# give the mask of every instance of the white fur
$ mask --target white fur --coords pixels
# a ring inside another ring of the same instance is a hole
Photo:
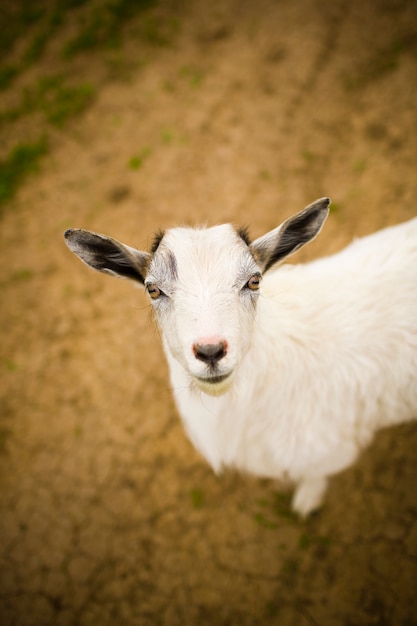
[[[282,266],[265,274],[253,323],[247,320],[229,294],[218,293],[218,284],[226,282],[224,275],[234,274],[233,256],[220,262],[218,255],[201,259],[211,271],[202,277],[192,275],[194,269],[185,251],[183,260],[188,272],[187,282],[192,284],[191,294],[178,295],[181,321],[180,337],[174,336],[186,352],[194,337],[207,331],[226,336],[237,354],[238,367],[231,388],[217,398],[200,392],[191,382],[189,373],[172,354],[172,327],[160,318],[173,389],[178,408],[192,442],[218,473],[224,467],[233,467],[261,476],[290,479],[299,484],[293,505],[300,514],[307,514],[320,505],[327,477],[351,465],[378,428],[402,422],[417,416],[417,223],[416,219],[354,242],[339,254],[306,265]],[[176,256],[181,257],[182,231],[174,231],[171,236]],[[198,316],[198,329],[192,326],[191,316]],[[219,312],[213,315],[217,292]]]
[[[354,462],[360,450],[369,443],[377,429],[417,417],[417,218],[356,241],[338,254],[303,265],[286,265],[267,270],[258,293],[244,288],[249,278],[260,269],[257,258],[229,224],[206,229],[177,228],[167,231],[147,269],[145,284],[157,284],[164,295],[154,301],[156,317],[160,326],[176,402],[190,439],[216,472],[230,466],[260,476],[294,481],[297,486],[292,506],[304,516],[321,505],[329,476],[346,468]],[[215,373],[230,376],[216,385],[209,381],[210,366],[195,357],[195,343],[221,340],[227,341],[227,354],[219,362]],[[176,261],[171,273],[167,272],[169,254]],[[277,229],[263,238],[264,243],[276,236]],[[152,258],[148,255],[140,257],[141,264]]]

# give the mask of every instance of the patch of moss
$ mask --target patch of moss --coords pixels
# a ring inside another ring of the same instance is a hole
[[[0,68],[0,90],[4,90],[8,88],[13,81],[17,76],[19,71],[17,66],[13,65],[6,65]]]
[[[180,77],[187,81],[190,86],[196,88],[200,87],[204,79],[204,75],[202,71],[198,68],[194,66],[185,66],[180,69],[179,73]]]
[[[151,153],[151,149],[149,147],[145,147],[137,154],[131,157],[129,161],[129,168],[133,170],[137,170],[141,168]]]
[[[361,88],[374,81],[382,78],[396,70],[400,63],[400,57],[402,53],[409,51],[413,53],[417,50],[415,29],[403,35],[401,39],[394,39],[385,46],[371,55],[363,65],[355,72],[345,78],[345,85],[348,90],[353,90]]]
[[[84,111],[89,105],[94,97],[95,91],[92,85],[86,83],[78,86],[66,86],[62,85],[54,91],[52,98],[49,100],[45,100],[42,107],[48,121],[57,126],[61,126],[66,122],[68,118],[72,117]]]
[[[39,111],[43,113],[48,121],[55,126],[62,126],[70,118],[82,112],[89,106],[93,99],[95,94],[95,89],[91,84],[71,85],[66,84],[64,76],[60,75],[52,75],[40,79],[34,87],[25,89],[20,103],[18,106],[0,113],[0,124],[15,121],[22,117]]]
[[[11,199],[16,192],[22,181],[31,173],[38,169],[40,158],[46,154],[48,150],[47,140],[44,137],[35,142],[19,144],[12,149],[9,154],[4,160],[0,161],[0,205]]]
[[[199,488],[193,488],[190,493],[191,501],[192,505],[194,509],[201,509],[204,505],[205,499],[204,492]]]
[[[156,4],[156,0],[124,0],[109,0],[95,8],[89,15],[86,21],[76,36],[66,43],[62,51],[65,58],[71,58],[84,51],[96,49],[102,47],[114,47],[120,44],[122,29],[126,22],[134,17],[138,12],[143,11],[152,7]]]
[[[179,29],[179,23],[177,19],[171,17],[151,15],[144,20],[140,29],[140,34],[143,40],[147,43],[154,46],[164,47],[171,46]]]

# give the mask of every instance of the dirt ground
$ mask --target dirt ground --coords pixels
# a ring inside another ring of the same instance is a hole
[[[305,626],[410,626],[417,623],[417,430],[413,423],[381,433],[354,467],[333,479],[323,510],[305,522],[294,518],[289,509],[290,495],[270,481],[234,474],[215,476],[186,439],[169,390],[167,368],[145,294],[127,284],[87,270],[65,247],[62,234],[67,227],[82,227],[106,233],[140,248],[148,248],[154,231],[177,223],[218,223],[226,220],[248,226],[256,237],[318,197],[329,195],[334,208],[321,236],[293,260],[300,262],[340,249],[353,238],[417,215],[417,9],[413,0],[358,1],[188,0],[158,3],[151,11],[172,27],[171,40],[154,46],[135,35],[136,21],[128,26],[110,73],[103,70],[107,52],[81,54],[73,64],[80,77],[96,77],[99,87],[95,100],[84,113],[50,135],[50,151],[1,215],[0,546],[0,622],[2,626],[209,626]],[[43,123],[37,119],[2,129],[4,149]],[[19,79],[18,85],[57,63],[53,40],[42,61]]]

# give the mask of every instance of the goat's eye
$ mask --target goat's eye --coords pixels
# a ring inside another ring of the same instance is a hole
[[[253,291],[257,291],[259,288],[261,280],[261,276],[258,274],[254,274],[249,280],[246,285],[247,288]]]
[[[146,287],[148,293],[151,298],[151,299],[155,300],[159,298],[162,294],[161,290],[154,284],[148,284]]]

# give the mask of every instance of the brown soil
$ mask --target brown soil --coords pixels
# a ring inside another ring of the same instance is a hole
[[[1,225],[1,283],[0,562],[0,623],[4,626],[278,625],[283,626],[417,625],[417,431],[413,423],[381,433],[354,468],[333,479],[323,511],[302,523],[289,512],[289,497],[275,483],[232,474],[216,477],[187,441],[172,401],[162,349],[144,294],[125,283],[88,271],[65,249],[62,232],[69,226],[98,230],[144,249],[155,230],[180,222],[212,224],[226,220],[249,226],[256,237],[319,196],[330,195],[335,207],[320,238],[296,257],[297,262],[335,251],[357,236],[417,215],[416,4],[402,0],[334,2],[257,0],[204,2],[195,0],[164,7],[180,24],[173,45],[150,48],[132,34],[123,44],[125,76],[103,79],[98,97],[86,113],[55,134],[50,154],[3,214]],[[98,56],[84,55],[79,72],[101,68]],[[143,158],[134,170],[127,165],[135,154]]]

